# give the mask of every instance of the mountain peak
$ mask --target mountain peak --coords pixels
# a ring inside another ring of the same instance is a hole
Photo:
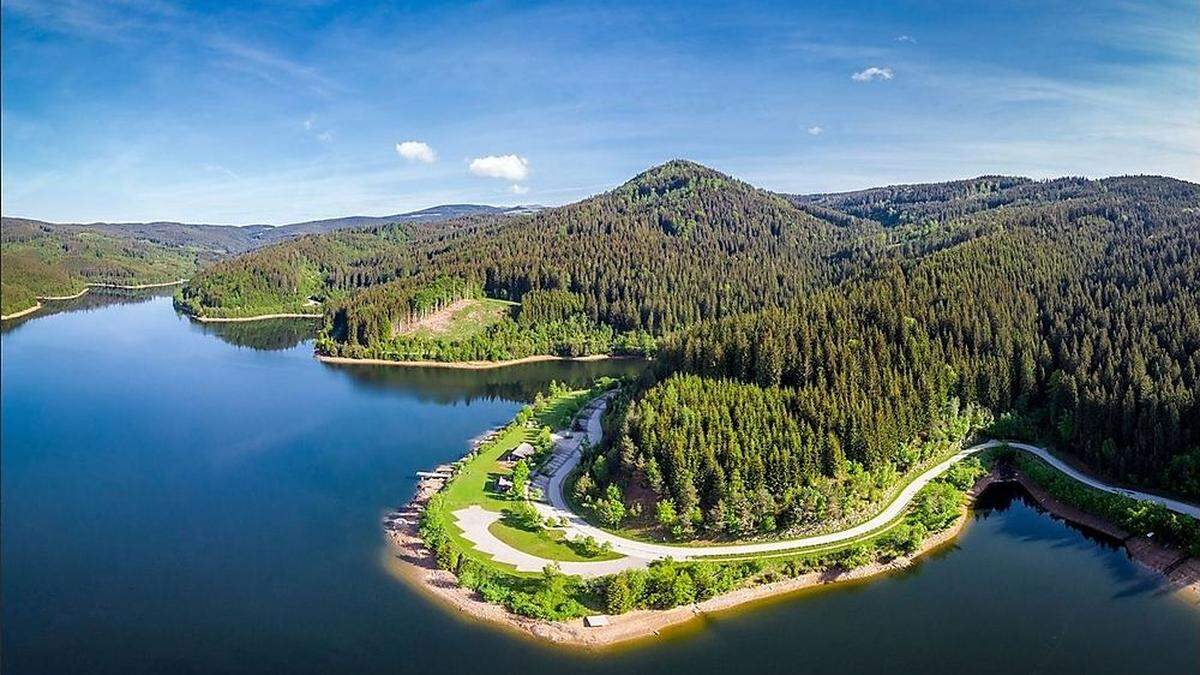
[[[716,170],[689,160],[675,159],[651,168],[635,176],[620,187],[616,192],[633,193],[641,198],[666,197],[686,194],[699,189],[745,188],[753,189],[748,185]]]
[[[636,175],[624,185],[629,186],[638,186],[676,181],[688,181],[705,178],[732,180],[730,177],[713,169],[693,161],[684,159],[674,159],[650,168]]]

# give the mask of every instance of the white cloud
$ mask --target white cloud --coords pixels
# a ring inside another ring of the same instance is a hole
[[[872,66],[855,73],[851,76],[854,81],[867,82],[875,80],[891,80],[894,76],[893,71],[889,68],[883,68]]]
[[[400,156],[409,161],[415,161],[427,164],[435,163],[438,157],[432,147],[425,143],[420,141],[404,141],[395,145],[395,150]]]
[[[908,35],[901,35],[896,38],[896,42],[905,42],[909,43],[916,44],[917,41],[912,37]]]
[[[529,165],[527,159],[511,154],[500,156],[488,156],[473,159],[470,163],[469,170],[474,175],[483,177],[500,178],[508,181],[517,182],[523,181],[529,176]]]
[[[518,184],[513,184],[510,188],[510,192],[517,195],[523,195],[529,193],[529,188],[530,187]]]
[[[321,142],[326,143],[331,142],[334,136],[332,131],[327,130],[316,134],[316,139]]]
[[[817,136],[821,135],[824,131],[823,127],[818,125],[814,125],[807,129],[807,133],[813,136]]]

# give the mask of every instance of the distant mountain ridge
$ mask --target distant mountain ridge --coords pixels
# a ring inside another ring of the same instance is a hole
[[[186,223],[165,221],[114,223],[105,222],[83,223],[55,223],[33,219],[5,216],[2,220],[4,230],[22,225],[59,230],[96,231],[112,236],[123,236],[175,248],[192,247],[223,254],[238,254],[281,241],[308,234],[316,234],[348,229],[374,227],[394,223],[433,223],[466,216],[479,215],[500,216],[533,213],[543,209],[538,205],[523,205],[508,207],[472,204],[445,204],[415,211],[383,216],[350,216],[301,222],[275,226],[265,224],[225,225]]]

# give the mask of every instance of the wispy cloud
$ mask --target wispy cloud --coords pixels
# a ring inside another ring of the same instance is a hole
[[[904,35],[900,35],[895,38],[896,42],[901,42],[915,44],[917,43],[917,40],[911,36],[906,34]]]
[[[317,69],[264,48],[243,43],[227,37],[217,36],[205,36],[202,43],[220,58],[219,63],[231,69],[245,73],[279,86],[284,86],[290,83],[298,83],[308,87],[312,92],[325,96],[341,89],[338,84],[322,75]]]
[[[872,66],[851,75],[852,80],[862,82],[868,82],[878,80],[891,80],[894,76],[893,71],[889,68]]]
[[[807,128],[807,134],[814,136],[818,136],[824,133],[824,128],[818,125],[814,125]]]
[[[3,8],[47,29],[88,39],[123,45],[152,44],[156,50],[166,43],[191,44],[206,50],[217,59],[215,63],[234,71],[245,73],[280,87],[292,86],[298,83],[321,95],[329,95],[342,89],[339,84],[323,76],[317,69],[269,48],[258,41],[250,42],[237,39],[222,25],[214,25],[204,16],[165,0],[119,0],[107,3],[84,0],[4,0]]]
[[[488,156],[473,159],[469,165],[469,171],[474,175],[482,177],[498,178],[514,182],[525,181],[529,174],[529,161],[523,157],[513,154],[500,156]]]
[[[330,143],[334,138],[334,133],[332,129],[325,128],[321,128],[318,124],[316,115],[310,115],[301,123],[304,129],[311,134],[314,139],[322,143]]]
[[[437,161],[437,155],[433,148],[425,142],[411,140],[395,144],[395,151],[403,158],[411,162],[418,162],[427,164],[431,164]]]
[[[510,192],[516,195],[523,195],[529,193],[529,188],[530,187],[518,184],[514,184],[510,186]]]

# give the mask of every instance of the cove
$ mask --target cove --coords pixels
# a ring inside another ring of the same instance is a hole
[[[379,518],[412,494],[414,472],[460,456],[470,438],[508,419],[552,379],[584,383],[597,375],[633,372],[644,365],[627,362],[546,362],[486,371],[328,365],[312,359],[311,321],[200,326],[175,313],[165,294],[119,294],[111,304],[90,293],[86,301],[5,325],[0,347],[3,434],[0,514],[3,614],[1,627],[3,672],[455,672],[724,673],[752,668],[760,672],[1081,672],[1174,673],[1195,671],[1200,650],[1200,613],[1127,559],[1123,552],[1042,513],[1014,493],[988,492],[960,540],[910,570],[859,584],[816,589],[691,624],[660,638],[611,653],[581,654],[533,643],[451,615],[392,576]]]

